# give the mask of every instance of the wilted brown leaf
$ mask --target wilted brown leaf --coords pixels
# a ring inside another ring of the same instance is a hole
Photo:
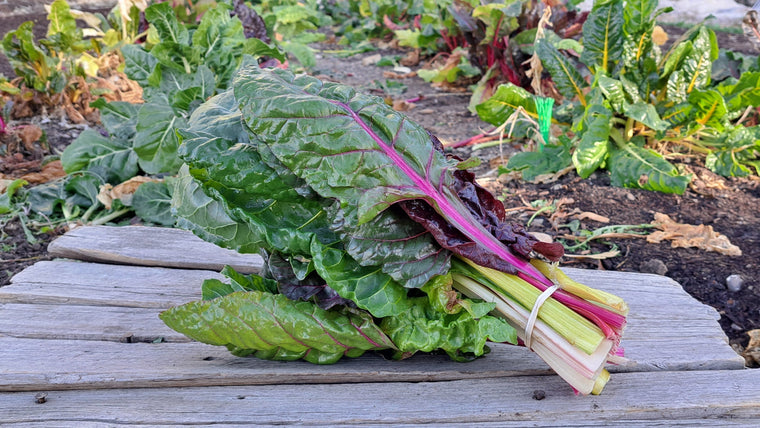
[[[413,103],[409,103],[404,100],[393,100],[392,104],[392,108],[397,111],[403,112],[408,111],[417,106]]]
[[[591,212],[583,212],[577,215],[578,220],[583,220],[588,219],[596,222],[603,223],[609,223],[610,219],[607,217]]]
[[[677,223],[665,214],[659,213],[655,213],[655,220],[651,223],[662,230],[654,232],[647,236],[647,241],[651,243],[658,243],[664,240],[671,240],[671,247],[676,248],[685,248],[694,247],[709,251],[717,252],[726,255],[735,256],[739,256],[743,253],[740,248],[732,244],[726,236],[714,231],[712,226],[698,225],[699,226]]]
[[[409,67],[416,66],[420,63],[420,50],[416,49],[407,52],[407,53],[403,58],[399,60],[399,64]]]
[[[750,338],[748,345],[742,353],[742,355],[745,359],[745,362],[748,367],[760,367],[760,329],[755,329],[747,332]]]
[[[34,151],[33,143],[37,142],[41,138],[43,134],[42,130],[39,126],[35,125],[27,125],[19,128],[16,132],[18,136],[21,140],[28,151]]]
[[[120,200],[125,206],[131,206],[131,201],[134,194],[138,187],[144,183],[149,182],[159,182],[162,180],[143,176],[137,176],[131,178],[128,180],[115,186],[108,184],[101,186],[97,199],[108,209],[110,209],[114,200]]]
[[[417,76],[417,72],[411,71],[413,72],[403,73],[404,74],[391,71],[384,71],[383,73],[383,77],[387,79],[403,79],[415,77]]]
[[[46,183],[66,175],[66,172],[64,171],[60,160],[56,160],[45,164],[40,172],[36,172],[25,174],[21,178],[32,184],[41,184]]]

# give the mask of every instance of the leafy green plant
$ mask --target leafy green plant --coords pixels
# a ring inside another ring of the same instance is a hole
[[[83,40],[82,31],[76,27],[76,21],[65,0],[56,0],[51,4],[48,16],[49,23],[46,38],[35,41],[32,21],[25,22],[17,29],[6,34],[2,42],[2,51],[8,59],[17,75],[22,78],[23,82],[27,87],[46,94],[57,94],[63,92],[72,76],[85,74],[79,61],[81,54],[91,46],[88,41]]]
[[[192,111],[206,99],[227,86],[232,74],[243,61],[253,62],[261,52],[284,59],[278,51],[258,39],[246,39],[241,21],[230,16],[228,7],[222,4],[206,12],[198,26],[193,31],[177,20],[169,3],[159,3],[146,8],[145,15],[151,26],[149,46],[127,45],[123,47],[126,75],[143,86],[145,103],[139,104],[98,102],[95,106],[101,110],[106,137],[95,131],[85,131],[64,152],[62,162],[67,173],[104,167],[108,172],[104,175],[108,183],[117,184],[142,171],[148,174],[175,173],[182,162],[176,155],[178,143],[175,129],[183,127]]]
[[[578,62],[563,53],[549,39],[540,39],[534,47],[566,103],[555,109],[555,115],[573,122],[574,142],[573,163],[579,175],[585,178],[599,168],[608,169],[613,185],[682,194],[690,180],[690,175],[681,173],[669,160],[697,155],[703,158],[707,167],[717,173],[727,176],[748,175],[752,166],[759,171],[760,128],[742,126],[740,118],[744,112],[760,105],[760,73],[745,73],[739,79],[731,78],[712,86],[712,66],[719,53],[715,33],[701,24],[688,32],[663,55],[652,40],[656,17],[670,9],[657,9],[657,0],[605,0],[596,2],[583,28],[583,50]],[[513,88],[502,90],[501,97],[492,99],[477,107],[481,118],[492,123],[502,123],[517,106],[529,107],[533,98]],[[590,76],[590,84],[584,76]]]
[[[70,175],[62,180],[32,189],[34,197],[33,209],[46,215],[60,212],[67,221],[110,221],[133,211],[144,220],[163,225],[173,225],[174,220],[169,211],[170,188],[165,182],[141,184],[130,201],[120,201],[112,207],[106,207],[97,200],[98,189],[105,185],[118,185],[138,175],[175,174],[182,162],[176,154],[178,145],[176,129],[185,126],[188,117],[204,100],[226,87],[233,72],[244,62],[254,63],[260,55],[274,56],[284,60],[283,54],[259,39],[246,38],[241,20],[230,16],[230,7],[223,4],[207,11],[197,25],[188,26],[179,21],[169,3],[158,3],[146,8],[145,15],[150,25],[148,41],[145,45],[124,45],[122,51],[125,61],[125,74],[142,86],[145,103],[95,101],[92,106],[100,110],[103,130],[86,129],[64,150],[61,160],[63,168]]]
[[[437,139],[377,98],[357,93],[350,88],[282,70],[266,70],[247,65],[233,81],[232,89],[210,99],[192,114],[188,128],[181,131],[180,157],[186,162],[174,187],[173,206],[181,226],[216,244],[243,252],[264,252],[268,277],[278,282],[275,287],[223,287],[214,281],[212,290],[204,290],[205,301],[194,302],[166,311],[160,316],[170,326],[200,341],[226,346],[237,355],[255,355],[262,358],[332,363],[342,356],[354,357],[370,349],[389,349],[397,358],[438,349],[461,361],[484,354],[486,340],[502,341],[523,337],[529,311],[539,294],[553,285],[547,275],[562,282],[564,288],[545,303],[542,320],[565,339],[550,340],[543,326],[534,333],[541,344],[533,348],[584,394],[598,389],[605,381],[598,370],[624,323],[625,306],[620,300],[567,281],[559,271],[552,273],[548,264],[530,258],[534,251],[555,260],[561,245],[538,242],[519,225],[506,223],[503,205],[474,182],[474,175],[464,169],[470,164],[446,157]],[[357,343],[350,350],[323,339],[326,333],[340,342]],[[518,329],[487,313],[496,310]],[[356,332],[372,332],[370,341]],[[244,325],[257,325],[256,333]],[[308,315],[312,322],[299,324]]]

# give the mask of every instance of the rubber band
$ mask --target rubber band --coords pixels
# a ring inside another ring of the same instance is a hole
[[[531,350],[532,336],[533,330],[541,307],[548,298],[556,291],[560,289],[560,284],[554,284],[554,285],[546,289],[539,295],[534,304],[525,327],[525,338],[524,343],[527,348]]]

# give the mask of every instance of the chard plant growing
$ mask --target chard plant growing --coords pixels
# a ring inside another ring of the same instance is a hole
[[[582,49],[579,58],[563,54],[562,44],[546,38],[536,41],[535,50],[565,102],[555,108],[554,116],[561,122],[572,123],[573,145],[572,162],[580,176],[585,178],[598,169],[608,169],[613,185],[682,194],[691,177],[670,161],[694,157],[701,157],[709,169],[724,176],[741,176],[760,172],[760,128],[741,124],[745,114],[760,104],[760,74],[752,72],[714,84],[712,80],[713,63],[718,60],[719,52],[714,32],[702,24],[687,32],[664,54],[652,39],[657,17],[671,9],[657,9],[658,0],[597,0],[583,28]],[[476,107],[482,119],[498,125],[504,122],[516,108],[523,107],[528,113],[535,114],[533,95],[508,83],[498,89],[496,96]],[[527,158],[512,163],[511,168],[519,169],[528,167]],[[551,150],[562,150],[561,146],[554,146]]]
[[[264,278],[240,275],[226,268],[229,284],[208,280],[203,286],[203,300],[176,307],[160,314],[166,325],[197,340],[227,347],[235,354],[278,360],[304,359],[316,363],[332,363],[343,357],[356,357],[369,350],[385,350],[399,359],[416,353],[442,350],[457,361],[485,355],[488,341],[528,345],[580,393],[600,392],[608,377],[603,364],[617,348],[628,308],[618,297],[573,282],[551,263],[563,255],[561,244],[539,242],[520,225],[507,223],[503,205],[474,181],[474,175],[465,169],[472,163],[444,155],[440,141],[379,98],[357,93],[352,88],[283,70],[267,70],[248,65],[236,76],[230,89],[210,99],[195,111],[181,134],[180,157],[185,163],[173,191],[173,208],[181,226],[218,245],[242,252],[261,252],[266,259]]]

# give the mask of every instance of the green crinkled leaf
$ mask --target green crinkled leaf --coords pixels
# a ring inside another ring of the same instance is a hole
[[[266,71],[255,68],[246,68],[237,78],[234,88],[236,98],[241,104],[241,110],[249,128],[263,140],[286,167],[303,178],[312,188],[325,198],[337,198],[357,205],[360,222],[367,221],[400,198],[422,197],[416,177],[401,172],[398,162],[414,170],[419,180],[429,179],[433,187],[453,171],[454,163],[445,159],[444,154],[433,150],[430,137],[426,130],[384,104],[381,99],[356,93],[351,87],[323,82],[310,76],[295,76],[283,70]]]
[[[86,129],[64,151],[61,157],[62,166],[66,172],[70,174],[77,171],[97,169],[109,183],[115,184],[125,181],[138,173],[138,158],[129,141],[118,138],[108,138],[91,129]]]
[[[620,80],[611,78],[604,75],[600,75],[598,80],[598,84],[605,98],[616,111],[622,111],[623,104],[627,102],[626,93],[623,84]]]
[[[328,212],[328,216],[334,219],[332,227],[339,233],[347,251],[361,266],[382,266],[382,271],[407,288],[418,288],[424,285],[434,276],[446,273],[449,267],[450,252],[439,246],[431,234],[427,233],[423,227],[407,218],[404,213],[383,212],[374,219],[361,225],[357,225],[356,211],[337,210],[337,203]]]
[[[627,144],[624,148],[613,150],[608,161],[608,169],[611,175],[611,185],[621,187],[638,188],[666,193],[682,194],[692,177],[680,175],[677,169],[656,152],[633,144]]]
[[[31,209],[36,212],[49,216],[53,214],[59,206],[63,206],[70,212],[74,210],[76,206],[86,208],[97,202],[96,198],[100,185],[104,184],[103,180],[98,176],[94,174],[80,174],[76,175],[70,175],[64,178],[33,187],[29,191],[29,195],[28,199]]]
[[[730,148],[709,153],[705,160],[705,166],[709,169],[717,174],[727,177],[742,177],[752,174],[749,168],[741,163],[734,152]]]
[[[186,45],[189,45],[189,34],[187,30],[178,20],[174,11],[169,3],[157,3],[148,7],[145,11],[145,17],[155,31],[160,41]]]
[[[151,48],[150,54],[157,60],[159,64],[169,69],[190,74],[194,71],[195,65],[201,62],[200,52],[192,47],[187,45],[169,41],[162,41]]]
[[[590,68],[598,71],[609,72],[611,68],[611,62],[621,58],[623,51],[623,26],[624,22],[623,15],[623,0],[597,0],[594,5],[583,27],[583,38],[584,50],[579,59]]]
[[[13,210],[13,197],[17,190],[21,188],[29,182],[22,179],[16,179],[11,182],[6,188],[4,192],[0,196],[0,214],[5,214]]]
[[[199,91],[198,96],[205,99],[215,94],[216,88],[216,82],[214,74],[206,65],[199,65],[194,73],[190,74],[170,69],[164,69],[161,74],[161,79],[158,86],[158,97],[164,97],[169,100],[174,100],[178,92],[189,90]],[[150,92],[150,95],[146,98],[149,103],[152,99],[155,92]]]
[[[634,35],[649,31],[652,21],[652,16],[658,5],[658,0],[627,0],[624,9],[624,29],[627,34]]]
[[[176,223],[171,211],[171,200],[172,202],[171,187],[165,182],[147,182],[140,185],[134,193],[131,204],[137,216],[146,221],[165,226],[172,226]]]
[[[410,309],[411,302],[406,298],[406,289],[396,282],[378,266],[361,266],[342,249],[322,244],[314,239],[311,250],[312,258],[316,271],[326,282],[333,289],[342,297],[354,301],[358,307],[366,310],[376,317],[396,316]]]
[[[745,176],[751,173],[750,167],[756,167],[760,158],[760,126],[747,127],[739,125],[732,128],[728,128],[716,138],[704,141],[715,149],[705,159],[706,167],[716,173],[727,177],[736,176]]]
[[[688,101],[694,108],[695,117],[697,122],[702,125],[715,128],[721,132],[724,128],[725,117],[728,111],[724,98],[718,91],[711,89],[706,90],[695,90],[689,94]]]
[[[100,110],[100,117],[101,123],[111,137],[127,140],[131,139],[136,132],[137,114],[141,105],[117,101],[107,102],[104,98],[100,98],[90,104],[91,106]]]
[[[130,44],[122,46],[121,51],[124,58],[125,67],[124,72],[130,79],[136,81],[143,88],[149,86],[149,77],[153,74],[159,61],[141,46]]]
[[[172,212],[177,219],[177,225],[192,232],[203,239],[225,248],[234,249],[242,253],[258,253],[261,247],[260,238],[260,232],[252,229],[250,225],[232,218],[222,203],[208,196],[203,190],[200,184],[190,175],[188,168],[185,164],[180,170],[177,179],[173,182],[172,199]]]
[[[695,90],[705,88],[709,85],[711,80],[712,64],[718,57],[718,48],[715,33],[711,30],[705,27],[701,27],[696,33],[695,37],[689,42],[693,45],[693,49],[687,50],[680,63],[680,67],[672,74],[681,74],[683,77],[682,87],[678,88],[678,92],[687,96]]]
[[[323,364],[335,363],[342,357],[357,357],[369,350],[394,349],[393,343],[374,323],[372,317],[365,313],[321,309],[311,302],[293,302],[282,295],[252,291],[248,292],[237,292],[211,300],[193,302],[161,312],[160,317],[169,327],[198,341],[214,345],[231,346],[240,350],[266,352],[273,359],[293,360],[301,358],[312,363]],[[277,351],[281,349],[287,353],[287,358],[277,358]]]
[[[177,156],[178,138],[176,134],[176,128],[183,128],[186,124],[186,120],[182,117],[177,115],[164,97],[156,96],[142,106],[139,111],[136,126],[137,132],[134,138],[134,150],[138,157],[139,166],[150,175],[164,172],[175,173],[182,162]]]
[[[248,274],[248,275],[239,273],[229,266],[225,266],[220,273],[230,282],[225,282],[215,279],[209,279],[204,281],[202,285],[202,300],[210,300],[230,294],[239,291],[256,291],[273,294],[277,292],[277,282],[273,280],[264,278],[258,275]]]
[[[486,101],[476,106],[477,113],[480,119],[495,126],[501,126],[520,106],[530,117],[537,118],[536,106],[533,99],[533,95],[523,88],[510,83],[506,83],[499,86],[494,94]]]
[[[664,111],[662,115],[662,119],[668,122],[670,128],[686,123],[692,116],[695,107],[688,103],[680,103]]]
[[[588,108],[583,121],[583,128],[579,134],[580,140],[578,146],[573,154],[572,159],[578,173],[582,178],[586,178],[597,169],[604,165],[611,148],[609,140],[612,127],[611,121],[612,117],[612,113],[608,109],[601,105],[591,104]]]
[[[566,98],[571,100],[577,97],[585,105],[585,97],[583,91],[588,85],[574,65],[568,58],[563,55],[550,43],[544,39],[539,39],[535,46],[536,51],[541,59],[544,66],[550,73],[555,84],[560,93]]]
[[[749,72],[741,74],[740,80],[726,81],[714,88],[723,95],[729,114],[729,119],[734,119],[740,116],[747,107],[755,107],[760,106],[760,72]]]
[[[281,46],[284,51],[294,57],[302,65],[307,68],[311,68],[316,66],[316,57],[312,48],[305,44],[293,42],[284,42]]]
[[[408,311],[393,317],[384,318],[380,326],[401,352],[428,352],[439,349],[443,350],[454,360],[464,360],[483,355],[486,351],[486,341],[517,343],[516,331],[503,319],[487,315],[476,319],[468,311],[462,311],[455,314],[448,314],[437,311],[430,305],[426,297],[412,299],[414,303]]]
[[[563,169],[572,164],[572,157],[570,151],[572,145],[567,138],[561,138],[560,144],[554,145],[550,144],[543,147],[543,151],[535,152],[519,152],[512,156],[506,166],[505,171],[500,170],[500,172],[505,172],[513,170],[520,170],[524,180],[531,181],[535,179],[538,175],[555,173]],[[562,139],[567,140],[563,145]]]
[[[633,104],[624,103],[623,107],[623,111],[626,116],[639,122],[651,129],[658,131],[663,131],[669,128],[669,123],[661,119],[654,105],[641,102]]]
[[[82,38],[80,33],[79,37],[74,36],[77,31],[77,24],[76,20],[72,14],[68,3],[64,0],[55,0],[50,6],[50,13],[48,13],[48,25],[47,36],[63,35],[70,44]]]
[[[192,37],[194,47],[199,48],[205,64],[214,72],[218,79],[218,86],[224,88],[239,65],[246,41],[242,23],[237,17],[231,17],[226,7],[221,6],[211,9],[205,13],[201,22]]]
[[[283,63],[287,60],[286,54],[281,51],[275,46],[270,45],[257,38],[251,38],[246,40],[244,48],[244,53],[257,57],[270,57],[278,60]]]

